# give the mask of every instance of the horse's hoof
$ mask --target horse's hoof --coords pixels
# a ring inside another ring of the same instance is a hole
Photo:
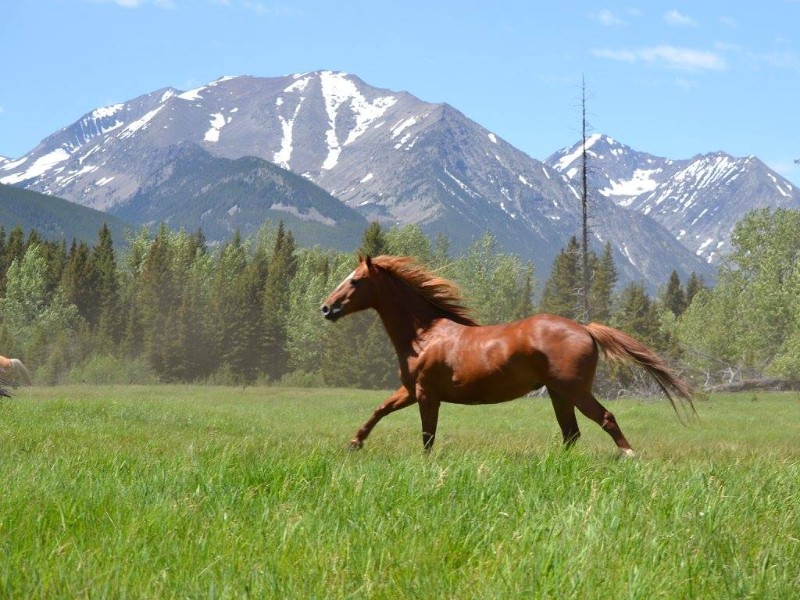
[[[348,446],[348,450],[352,451],[356,451],[362,449],[363,445],[363,442],[354,439],[350,441]]]
[[[621,448],[620,451],[619,458],[624,459],[636,459],[637,457],[636,453],[632,449],[628,448]]]

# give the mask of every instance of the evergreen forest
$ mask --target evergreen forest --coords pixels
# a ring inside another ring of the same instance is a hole
[[[319,303],[354,267],[356,255],[318,248],[300,248],[285,225],[266,222],[256,234],[244,239],[236,233],[227,244],[210,248],[201,232],[174,231],[163,224],[154,234],[144,228],[117,249],[109,228],[103,225],[94,241],[50,242],[34,230],[0,228],[0,352],[23,359],[38,384],[191,382],[246,385],[259,383],[387,389],[397,386],[397,361],[380,322],[371,310],[331,324],[319,317]],[[589,304],[591,318],[628,332],[667,358],[684,375],[702,386],[768,377],[796,380],[800,376],[800,268],[800,211],[765,209],[748,214],[734,229],[731,249],[720,264],[713,288],[695,274],[682,282],[676,272],[651,296],[643,282],[619,285],[610,245],[589,256],[590,274]],[[364,231],[359,254],[409,254],[440,275],[458,282],[478,321],[487,324],[511,321],[541,310],[577,319],[582,305],[579,246],[575,237],[558,253],[547,281],[537,281],[532,264],[498,250],[497,240],[487,232],[463,255],[451,256],[445,236],[431,240],[415,225],[386,229],[374,222]],[[616,394],[644,384],[625,368],[599,375],[604,394]]]

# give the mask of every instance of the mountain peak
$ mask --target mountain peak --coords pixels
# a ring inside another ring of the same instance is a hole
[[[331,69],[275,77],[225,76],[188,91],[164,88],[128,101],[101,107],[48,138],[20,160],[0,162],[0,182],[17,184],[145,222],[168,217],[178,224],[178,214],[193,210],[193,201],[179,198],[180,190],[194,190],[193,196],[221,227],[250,227],[259,217],[258,186],[277,175],[263,165],[272,162],[317,185],[362,218],[393,224],[418,223],[429,235],[448,234],[456,252],[467,248],[479,235],[492,230],[504,249],[534,260],[538,272],[546,275],[558,250],[580,229],[580,198],[573,181],[578,174],[582,142],[554,154],[544,164],[526,155],[446,103],[426,103],[409,93],[372,87],[354,75]],[[797,194],[780,180],[756,169],[756,161],[740,165],[738,178],[729,168],[735,161],[720,154],[706,155],[691,171],[691,161],[674,161],[639,152],[600,132],[586,140],[596,237],[613,242],[622,280],[649,280],[653,288],[667,279],[672,268],[687,276],[690,271],[712,273],[694,254],[706,240],[704,230],[676,230],[660,216],[670,199],[652,196],[668,183],[675,188],[681,177],[696,182],[699,195],[739,184],[747,170],[772,193]],[[327,208],[302,206],[303,188],[294,178],[266,208],[294,216],[304,226],[342,221]],[[731,176],[701,179],[701,175],[725,171]],[[249,200],[230,203],[230,193]],[[717,247],[717,237],[703,247]],[[650,197],[648,208],[638,202]],[[173,202],[181,211],[169,211]]]

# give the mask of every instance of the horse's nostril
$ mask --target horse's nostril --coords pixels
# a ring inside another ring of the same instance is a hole
[[[321,313],[323,316],[328,314],[330,311],[330,307],[327,305],[322,305],[320,309]]]

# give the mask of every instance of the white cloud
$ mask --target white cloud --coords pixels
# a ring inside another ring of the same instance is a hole
[[[243,0],[240,5],[246,9],[261,17],[296,17],[304,15],[302,10],[285,5],[279,5],[271,6],[257,0]]]
[[[598,57],[624,62],[635,63],[637,60],[637,55],[636,51],[626,50],[594,49],[596,50],[592,50],[592,54]]]
[[[788,69],[800,72],[800,56],[793,52],[789,51],[774,51],[770,52],[747,52],[746,57],[758,68],[767,67],[765,68]]]
[[[670,69],[690,72],[711,71],[727,71],[728,65],[722,56],[714,52],[684,48],[667,45],[661,45],[652,47],[629,50],[596,49],[591,52],[597,57],[629,63],[642,63],[655,66],[662,66]]]
[[[617,26],[626,25],[627,23],[608,9],[603,9],[598,12],[590,14],[590,18],[605,26]]]
[[[683,78],[676,78],[672,83],[677,87],[682,88],[688,90],[693,89],[697,87],[697,82]]]
[[[93,3],[98,4],[114,4],[121,7],[134,9],[142,7],[146,4],[150,3],[160,8],[167,9],[173,9],[177,7],[175,0],[97,0],[89,0]]]
[[[690,17],[683,14],[678,11],[673,9],[664,14],[664,19],[666,23],[673,26],[688,27],[697,27],[697,22]]]

